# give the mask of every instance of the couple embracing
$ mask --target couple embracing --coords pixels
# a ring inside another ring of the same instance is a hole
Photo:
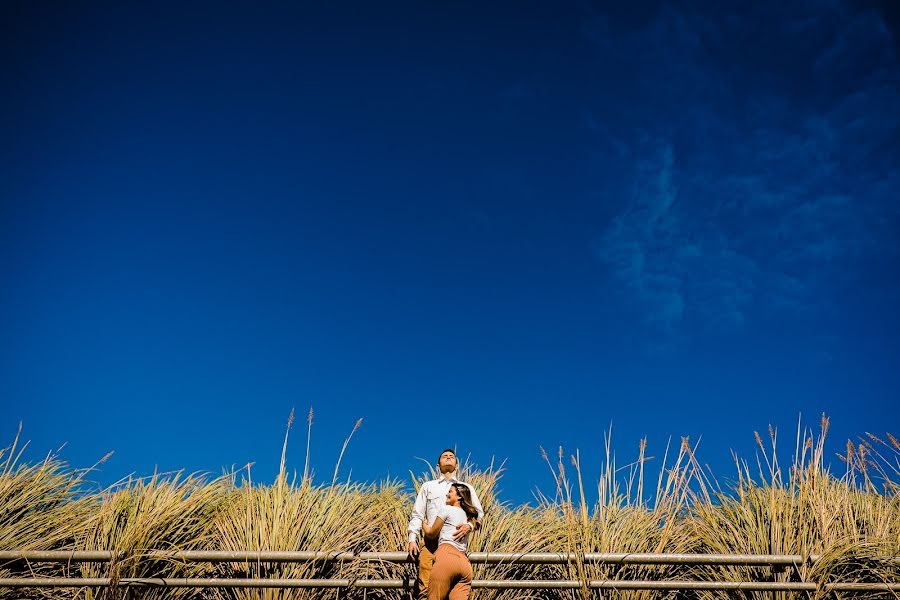
[[[471,532],[480,527],[484,512],[477,495],[472,487],[458,480],[459,461],[453,449],[446,449],[440,454],[437,466],[439,474],[437,479],[425,482],[419,490],[408,527],[409,555],[418,559],[418,588],[420,597],[430,600],[466,600],[469,595],[473,573],[466,553]],[[418,542],[420,529],[424,535],[424,543],[421,548]]]

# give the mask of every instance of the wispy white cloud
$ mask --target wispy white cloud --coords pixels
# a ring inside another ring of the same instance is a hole
[[[674,336],[684,330],[729,331],[745,327],[761,311],[811,316],[831,309],[833,290],[852,281],[852,273],[872,257],[898,257],[896,235],[900,228],[900,160],[894,140],[900,130],[900,92],[896,83],[900,67],[892,53],[890,36],[877,13],[854,13],[837,1],[828,10],[790,15],[780,24],[786,37],[803,29],[808,39],[832,41],[818,44],[811,55],[816,79],[793,95],[776,87],[744,93],[747,88],[722,92],[721,80],[730,75],[695,54],[706,32],[730,27],[694,13],[672,21],[670,14],[642,32],[629,32],[627,47],[657,47],[666,42],[671,59],[662,61],[663,70],[647,76],[667,76],[666,90],[677,82],[690,107],[680,117],[656,123],[641,122],[642,133],[617,142],[631,148],[633,189],[623,208],[594,240],[594,253],[628,301],[651,329]],[[817,84],[830,76],[844,84]],[[602,38],[606,48],[615,47],[611,37]],[[673,23],[682,31],[669,37]]]

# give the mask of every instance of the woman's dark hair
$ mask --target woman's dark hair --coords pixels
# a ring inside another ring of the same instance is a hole
[[[462,508],[466,514],[468,518],[474,519],[478,519],[478,511],[474,506],[472,500],[471,492],[468,486],[462,483],[453,483],[452,486],[457,492],[460,497],[460,508]]]

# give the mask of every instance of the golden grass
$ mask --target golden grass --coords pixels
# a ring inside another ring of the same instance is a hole
[[[20,460],[27,444],[20,448],[18,433],[10,447],[0,449],[0,541],[0,548],[12,548],[32,550],[50,550],[69,546],[78,530],[85,525],[90,511],[87,500],[77,498],[77,491],[83,472],[72,471],[54,455],[50,455],[40,462],[33,464],[22,464]]]
[[[845,449],[843,473],[829,473],[824,443],[828,423],[824,418],[819,435],[799,431],[793,461],[783,470],[775,453],[777,438],[772,431],[766,445],[758,435],[759,457],[754,468],[739,460],[736,482],[724,489],[704,474],[687,439],[673,453],[666,451],[654,476],[646,476],[646,442],[640,442],[635,462],[617,467],[608,435],[603,469],[594,494],[586,494],[579,452],[567,458],[562,449],[547,462],[554,475],[554,491],[538,495],[537,505],[513,507],[500,500],[496,489],[504,468],[491,465],[482,471],[465,464],[465,477],[477,490],[487,514],[484,528],[472,537],[471,552],[693,552],[821,555],[821,561],[779,574],[759,567],[633,566],[599,565],[576,560],[564,565],[475,564],[477,579],[664,579],[693,578],[735,580],[900,581],[897,563],[883,558],[900,556],[900,443],[890,434],[886,440],[870,435]],[[314,484],[307,461],[302,477],[288,480],[283,457],[279,475],[270,486],[252,482],[249,469],[215,478],[177,473],[129,479],[98,493],[84,490],[84,471],[73,470],[52,455],[35,464],[22,464],[18,437],[0,455],[0,549],[103,549],[117,552],[113,564],[33,565],[0,565],[0,577],[32,574],[92,577],[183,577],[396,578],[413,576],[413,565],[355,561],[349,562],[183,564],[173,561],[140,559],[148,549],[388,551],[405,550],[405,530],[414,493],[396,481],[369,484],[338,481],[338,465],[331,483]],[[270,600],[338,597],[338,591],[305,590],[81,589],[16,591],[0,588],[0,598],[40,597],[94,599],[143,598]],[[673,593],[638,591],[604,595],[585,588],[578,590],[477,590],[473,599],[681,598],[773,598],[773,594]],[[400,598],[400,592],[388,590],[344,590],[339,598]],[[425,473],[412,479],[415,488],[433,474]]]
[[[827,471],[824,444],[829,422],[823,415],[819,437],[807,431],[799,435],[795,458],[786,475],[780,466],[775,451],[777,440],[774,431],[770,431],[770,448],[766,448],[760,436],[756,435],[760,455],[758,479],[753,479],[748,463],[738,461],[738,481],[732,490],[715,490],[715,502],[695,501],[684,527],[687,532],[685,550],[697,552],[819,555],[824,558],[813,567],[804,565],[794,572],[782,573],[779,577],[825,582],[835,575],[844,581],[900,581],[900,571],[876,557],[900,557],[900,496],[889,479],[881,491],[867,474],[859,475],[858,470],[883,472],[891,464],[870,460],[863,454],[864,463],[849,461],[844,475],[837,477]],[[717,572],[732,580],[760,576],[760,569],[731,567]],[[712,576],[710,569],[694,569],[694,575]],[[771,594],[758,593],[747,597],[772,598]],[[856,568],[847,568],[849,559]]]
[[[79,575],[85,577],[147,577],[202,576],[208,567],[196,564],[183,565],[169,560],[147,560],[141,556],[149,550],[189,550],[213,547],[214,518],[226,503],[227,482],[221,478],[212,480],[196,475],[185,476],[176,473],[166,476],[155,474],[148,478],[126,480],[95,496],[91,518],[75,539],[74,548],[78,550],[115,550],[115,559],[109,563],[87,563],[81,566]],[[158,590],[148,589],[140,593],[143,598],[187,598],[196,595],[194,591],[187,589]],[[88,600],[99,598],[126,598],[125,590],[84,589],[77,591],[76,596]]]

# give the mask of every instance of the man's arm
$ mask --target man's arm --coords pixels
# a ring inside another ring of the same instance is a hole
[[[478,512],[477,520],[479,525],[481,524],[484,518],[484,511],[475,489],[471,485],[467,485],[471,493],[472,503]]]
[[[417,542],[419,532],[424,522],[427,501],[426,499],[425,484],[423,483],[419,490],[413,509],[411,518],[408,527],[408,549],[411,556],[416,556],[419,551]]]

